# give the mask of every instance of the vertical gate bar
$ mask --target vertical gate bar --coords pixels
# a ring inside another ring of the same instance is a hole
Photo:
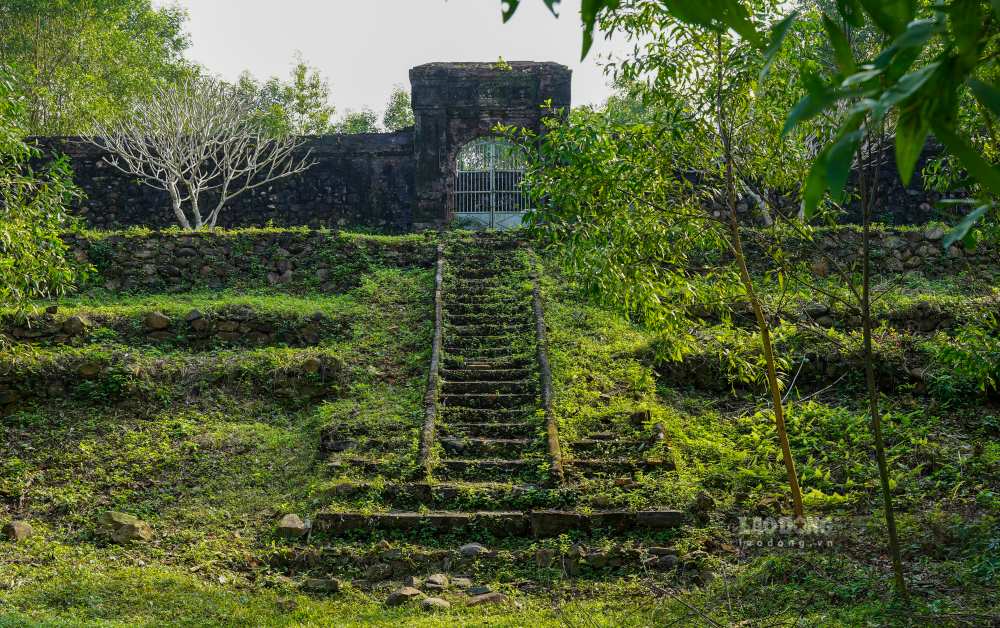
[[[496,211],[496,183],[495,179],[497,150],[497,144],[492,140],[488,143],[490,155],[489,169],[490,175],[490,227],[495,229]]]

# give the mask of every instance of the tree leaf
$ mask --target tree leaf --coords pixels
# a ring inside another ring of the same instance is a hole
[[[977,100],[994,114],[1000,116],[1000,92],[994,87],[988,84],[982,82],[974,78],[970,78],[968,82]]]
[[[853,52],[845,34],[839,25],[837,24],[825,14],[823,14],[823,25],[825,29],[839,67],[844,76],[854,74],[856,67]]]
[[[751,43],[759,48],[765,48],[764,37],[757,30],[752,21],[745,5],[739,0],[661,0],[675,18],[686,23],[719,31],[730,28]]]
[[[803,214],[806,219],[812,218],[822,199],[827,187],[827,150],[824,150],[814,161],[806,180],[802,193],[802,204]]]
[[[764,54],[764,65],[759,74],[758,80],[763,84],[769,72],[774,60],[781,48],[785,38],[794,22],[799,15],[799,11],[795,10],[772,27],[770,43]]]
[[[862,27],[864,23],[863,15],[863,11],[858,0],[837,0],[837,8],[839,13],[846,23],[856,28]]]
[[[916,11],[916,0],[858,0],[864,9],[880,29],[893,36],[900,35],[906,28],[908,23],[914,18]]]
[[[948,232],[943,239],[943,248],[948,249],[957,241],[965,239],[970,230],[981,220],[988,210],[992,208],[993,204],[984,204],[972,211],[957,225]]]
[[[843,190],[849,177],[854,156],[864,136],[864,130],[856,130],[845,134],[829,149],[826,158],[826,183],[830,190],[832,196],[839,199],[842,195]]]
[[[868,81],[882,74],[882,69],[870,69],[854,73],[846,77],[841,84],[841,87],[848,88],[853,87]]]
[[[505,23],[511,19],[519,7],[521,0],[501,0],[503,20]],[[554,15],[558,16],[557,7],[561,0],[542,0],[545,4]]]
[[[827,89],[821,85],[810,85],[810,93],[803,97],[789,113],[782,131],[782,136],[786,135],[799,124],[816,116],[837,100],[838,96],[835,91]]]
[[[950,128],[942,124],[932,123],[932,128],[935,135],[960,161],[972,177],[991,193],[1000,195],[1000,171],[982,157],[979,152],[958,135]]]
[[[904,76],[885,91],[879,99],[877,106],[873,110],[873,115],[880,118],[892,107],[916,93],[940,67],[940,62],[934,62]]]
[[[883,68],[892,60],[895,55],[904,50],[915,48],[920,48],[935,34],[944,31],[945,25],[942,19],[928,19],[916,20],[908,24],[906,30],[893,40],[891,44],[875,59],[874,66]]]
[[[582,54],[580,59],[585,59],[591,48],[594,40],[593,35],[598,16],[602,10],[618,8],[619,0],[583,0],[581,4],[580,15],[584,25]],[[560,0],[545,0],[551,10],[554,12],[554,4]]]
[[[983,13],[980,0],[953,0],[950,7],[954,10],[949,11],[950,25],[949,33],[956,45],[958,55],[966,66],[974,66],[978,58],[983,27],[986,17]]]
[[[904,186],[909,185],[917,162],[922,152],[929,130],[929,122],[925,119],[922,109],[918,107],[909,107],[900,111],[899,118],[897,122],[895,137],[896,147],[895,151],[897,167]]]

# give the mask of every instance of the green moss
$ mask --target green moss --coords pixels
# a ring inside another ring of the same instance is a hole
[[[402,270],[371,255],[353,288],[340,295],[324,295],[305,285],[294,296],[271,289],[131,296],[98,291],[62,300],[57,316],[85,315],[107,328],[80,346],[4,346],[0,361],[33,385],[91,360],[107,366],[103,377],[73,381],[68,394],[43,393],[0,421],[0,520],[26,518],[38,533],[22,545],[0,542],[0,626],[41,625],[392,625],[601,626],[690,625],[701,611],[720,624],[778,623],[838,626],[953,623],[959,612],[978,618],[995,615],[1000,531],[996,478],[1000,475],[999,419],[982,384],[992,375],[995,329],[985,317],[996,291],[963,275],[931,280],[915,274],[878,303],[880,317],[925,303],[954,314],[954,326],[931,333],[910,332],[888,325],[877,333],[878,350],[889,366],[927,369],[925,382],[883,389],[884,424],[909,578],[917,584],[911,619],[892,602],[884,559],[884,533],[865,404],[850,380],[799,379],[789,398],[788,427],[811,515],[830,516],[839,527],[834,548],[820,551],[734,550],[733,524],[742,516],[771,516],[788,511],[784,472],[765,398],[740,381],[754,381],[760,366],[754,336],[737,317],[721,316],[700,327],[701,355],[716,365],[723,384],[714,390],[677,379],[655,347],[672,339],[586,301],[563,277],[548,271],[542,279],[560,434],[567,456],[577,456],[574,444],[598,432],[611,432],[616,441],[645,443],[659,423],[667,442],[624,450],[637,459],[670,456],[677,471],[642,473],[628,489],[606,478],[583,482],[570,495],[528,494],[516,503],[468,486],[448,508],[534,507],[567,499],[579,509],[691,507],[700,491],[712,495],[717,509],[681,529],[654,536],[569,534],[555,539],[481,539],[504,556],[528,556],[475,570],[474,577],[501,589],[521,606],[466,607],[458,594],[446,614],[384,607],[386,589],[347,588],[336,596],[305,595],[296,585],[305,577],[339,573],[362,578],[362,567],[344,567],[324,551],[368,555],[379,550],[378,539],[315,538],[319,559],[309,563],[305,547],[276,539],[274,524],[286,512],[309,516],[321,509],[379,511],[390,507],[382,489],[415,469],[433,317],[431,270]],[[194,308],[209,316],[244,306],[275,320],[300,321],[318,311],[345,324],[314,348],[206,346],[144,342],[114,321],[135,325],[147,311],[159,310],[178,321]],[[634,565],[620,573],[584,571],[575,579],[529,560],[539,547],[566,552],[578,541],[590,547],[673,545],[692,566],[675,572],[655,573]],[[846,328],[806,332],[788,320],[776,333],[788,387],[803,356],[856,352],[858,336]],[[344,377],[330,394],[284,398],[275,394],[281,374],[296,373],[310,355],[341,362]],[[96,518],[109,509],[144,517],[157,533],[152,544],[113,546],[97,531]],[[384,462],[376,474],[361,474],[349,465],[333,468],[319,443],[331,429],[347,435]],[[470,538],[400,533],[385,535],[404,555],[422,550],[453,550]],[[691,291],[737,298],[736,286],[694,279]],[[363,477],[369,486],[356,494],[331,494],[334,486]],[[782,286],[762,279],[765,297],[772,306],[782,300]],[[785,303],[808,300],[804,288],[784,291]],[[526,276],[511,275],[511,294],[524,293]],[[342,235],[355,242],[383,242],[372,236]],[[353,273],[356,260],[329,260]],[[421,235],[383,241],[425,243]],[[717,311],[739,311],[729,299]]]

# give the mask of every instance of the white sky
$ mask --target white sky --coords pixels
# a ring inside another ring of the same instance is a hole
[[[189,11],[188,29],[193,43],[187,56],[230,81],[247,69],[259,79],[275,75],[287,78],[295,51],[301,51],[308,63],[319,68],[331,85],[331,98],[339,113],[366,107],[381,112],[395,83],[409,87],[408,68],[431,61],[495,61],[501,55],[507,60],[557,61],[573,68],[573,100],[576,105],[602,102],[610,92],[597,59],[629,49],[620,43],[598,42],[585,62],[579,62],[581,38],[578,14],[580,0],[564,0],[559,20],[552,17],[540,0],[524,0],[516,16],[506,25],[501,21],[499,0],[160,0],[157,4],[178,3]]]

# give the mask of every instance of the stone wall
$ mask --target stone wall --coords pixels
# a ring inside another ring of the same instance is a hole
[[[508,68],[488,63],[434,63],[411,69],[415,127],[385,134],[335,135],[305,138],[301,153],[308,151],[316,164],[304,173],[246,193],[232,200],[220,216],[219,226],[228,228],[266,225],[347,228],[393,233],[439,227],[448,222],[457,152],[463,145],[481,136],[490,136],[498,122],[540,130],[544,101],[569,109],[571,70],[555,63],[511,62]],[[77,183],[88,195],[77,208],[90,226],[103,229],[139,226],[154,228],[172,226],[175,222],[167,194],[123,173],[107,163],[104,151],[79,138],[35,138],[35,142],[45,155],[62,154],[69,156]],[[201,204],[211,206],[211,197]]]
[[[219,225],[227,228],[262,225],[364,228],[384,232],[402,232],[411,229],[414,191],[413,130],[407,129],[396,133],[324,136],[308,138],[301,148],[303,155],[307,150],[315,164],[306,172],[248,192],[232,200],[220,215]],[[121,172],[106,162],[104,151],[78,138],[36,138],[35,142],[46,154],[61,153],[70,157],[75,180],[88,196],[77,209],[90,226],[106,229],[133,226],[157,228],[175,225],[167,192],[152,188]]]
[[[428,226],[441,221],[443,209],[445,221],[454,207],[454,186],[457,154],[463,146],[479,137],[492,135],[494,127],[499,123],[541,131],[541,122],[546,113],[540,105],[550,101],[553,108],[568,110],[571,104],[571,72],[567,67],[554,63],[510,62],[504,69],[490,63],[431,63],[411,69],[412,100],[416,123],[415,131],[416,191],[414,221],[417,226]]]
[[[918,160],[909,185],[904,186],[896,169],[895,144],[892,140],[882,153],[881,165],[877,173],[876,221],[892,225],[919,225],[935,219],[945,219],[957,223],[955,211],[945,211],[935,206],[943,198],[943,194],[930,190],[926,190],[923,171],[930,162],[944,153],[944,148],[932,139],[925,146]],[[861,223],[861,206],[859,202],[852,202],[847,207],[847,212],[844,218],[846,222]],[[857,173],[851,176],[850,184],[857,187]],[[961,192],[956,192],[951,196],[962,196]]]
[[[924,228],[881,228],[873,231],[872,252],[873,265],[876,273],[894,273],[912,270],[920,271],[927,276],[940,276],[954,274],[965,270],[982,271],[995,271],[1000,263],[1000,249],[989,243],[982,243],[970,251],[957,244],[945,250],[941,244],[947,229],[938,225],[929,225]],[[824,277],[834,272],[827,258],[833,258],[847,269],[860,262],[862,235],[859,228],[852,226],[816,230],[813,242],[792,238],[781,241],[782,246],[792,260],[809,264],[814,274]],[[766,270],[771,263],[768,251],[774,244],[766,232],[745,230],[748,263],[758,271]]]
[[[368,270],[375,265],[405,268],[431,268],[436,258],[436,244],[432,234],[388,238],[351,235],[323,230],[253,230],[191,234],[180,232],[120,233],[92,237],[67,235],[67,241],[77,260],[93,265],[96,271],[93,281],[107,290],[137,292],[181,292],[189,290],[271,286],[291,291],[307,289],[336,293],[353,287]]]

